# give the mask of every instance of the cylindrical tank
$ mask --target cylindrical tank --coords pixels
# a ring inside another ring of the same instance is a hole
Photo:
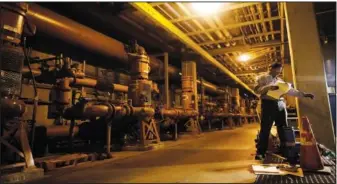
[[[184,109],[194,109],[198,111],[198,103],[196,75],[196,63],[193,61],[183,61],[182,64],[182,75],[181,79],[182,85],[182,96],[181,101],[182,99],[182,105]]]
[[[149,58],[146,53],[144,48],[140,46],[135,43],[129,48],[128,53],[129,62],[131,66],[131,81],[129,84],[128,97],[132,102],[132,106],[137,107],[150,107],[152,103],[151,104],[152,94],[152,81],[148,80],[148,76],[150,71],[150,65],[149,67],[150,62]]]
[[[22,32],[23,30],[25,13],[28,7],[26,3],[0,3],[1,15],[0,20],[2,23],[3,27],[0,28],[2,33],[1,38],[3,44],[0,49],[1,54],[0,63],[1,68],[0,71],[0,92],[2,96],[12,95],[16,96],[20,94],[21,86],[21,80],[22,76],[21,72],[23,67],[24,58],[24,54],[23,50],[20,46]]]

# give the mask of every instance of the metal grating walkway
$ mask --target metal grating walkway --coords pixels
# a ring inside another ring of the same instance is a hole
[[[271,184],[269,183],[278,184],[305,184],[309,183],[316,184],[329,184],[336,183],[336,162],[331,161],[323,158],[324,165],[332,167],[331,168],[331,174],[322,174],[305,172],[303,178],[294,176],[285,176],[265,175],[258,175],[257,180],[256,178],[255,184]]]

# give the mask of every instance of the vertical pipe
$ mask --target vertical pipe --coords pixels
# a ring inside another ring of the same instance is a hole
[[[205,90],[204,85],[203,78],[200,78],[200,86],[201,92],[200,90],[201,96],[200,94],[201,98],[201,112],[199,113],[204,114],[205,104],[204,98]]]
[[[178,140],[178,126],[176,122],[174,125],[174,140]]]
[[[68,147],[68,151],[71,152],[73,151],[73,132],[75,124],[75,120],[73,119],[72,118],[69,130],[69,134]]]
[[[168,55],[168,54],[166,51],[164,54],[164,67],[165,83],[165,101],[166,109],[169,109],[170,107],[170,103],[169,88],[169,80],[168,65],[169,60]]]
[[[145,126],[145,122],[142,120],[139,121],[140,131],[140,145],[144,145],[145,147],[146,140],[145,142],[146,138]]]
[[[106,150],[107,148],[106,152],[108,155],[109,156],[111,149],[111,123],[107,123],[107,134],[106,139],[107,137],[106,144]]]
[[[194,107],[197,112],[199,112],[198,105],[198,97],[197,82],[197,73],[196,64],[194,61],[192,65],[193,67],[192,73],[193,79],[193,89],[195,90],[193,90],[195,98],[194,103]]]

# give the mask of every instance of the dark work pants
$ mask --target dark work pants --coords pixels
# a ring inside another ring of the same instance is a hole
[[[265,100],[263,98],[261,106],[261,124],[259,138],[258,147],[258,151],[257,149],[258,154],[265,154],[267,150],[268,146],[268,139],[269,141],[270,132],[274,122],[275,120],[275,124],[277,127],[277,132],[281,143],[281,147],[285,142],[284,131],[283,127],[288,126],[287,119],[287,113],[285,105],[285,103],[281,101]]]

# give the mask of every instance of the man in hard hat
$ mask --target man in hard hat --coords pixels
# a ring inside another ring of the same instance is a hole
[[[260,129],[259,140],[257,148],[257,153],[255,159],[260,160],[264,159],[268,146],[268,141],[271,129],[273,125],[274,121],[277,128],[278,135],[281,143],[281,149],[285,143],[285,139],[283,131],[283,127],[288,126],[287,119],[287,114],[286,107],[283,97],[278,98],[272,97],[268,95],[268,91],[278,90],[279,88],[278,83],[284,83],[284,81],[278,77],[281,73],[283,67],[281,63],[274,63],[269,66],[269,72],[266,74],[259,77],[257,81],[257,84],[254,90],[257,94],[260,94],[261,104],[261,120]],[[290,88],[290,90],[286,92],[286,96],[287,95],[298,97],[304,97],[313,99],[314,95],[309,93],[305,93],[294,89],[295,88]]]

